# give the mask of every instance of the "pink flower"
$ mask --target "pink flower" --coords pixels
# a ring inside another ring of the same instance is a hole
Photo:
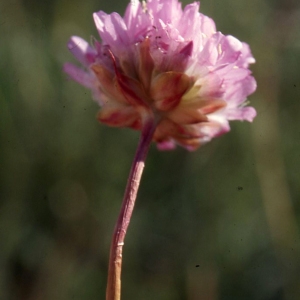
[[[256,90],[256,82],[248,68],[249,64],[255,62],[248,45],[231,36],[226,36],[216,30],[214,21],[199,12],[199,3],[188,4],[182,11],[181,4],[176,0],[151,0],[141,3],[136,0],[131,0],[123,18],[117,13],[107,14],[101,11],[93,14],[102,43],[94,40],[92,46],[79,37],[72,36],[68,44],[68,48],[85,68],[79,68],[69,63],[65,64],[64,69],[72,79],[92,90],[95,99],[101,107],[98,117],[99,121],[111,126],[132,128],[140,131],[147,116],[152,115],[157,119],[157,126],[153,138],[160,150],[173,149],[177,143],[191,151],[215,137],[228,132],[230,120],[241,120],[252,121],[256,114],[254,108],[245,106],[246,97]]]

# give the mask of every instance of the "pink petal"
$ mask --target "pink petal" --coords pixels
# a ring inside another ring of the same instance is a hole
[[[181,3],[176,0],[166,0],[162,1],[156,0],[150,0],[148,1],[147,2],[147,7],[152,14],[155,18],[157,20],[161,19],[164,23],[168,23],[175,22],[180,18],[182,14]]]
[[[233,109],[226,112],[226,113],[228,120],[244,120],[250,122],[254,121],[253,120],[256,116],[256,110],[252,107],[244,107],[235,109]]]
[[[139,0],[131,0],[126,9],[124,17],[124,21],[128,29],[130,28],[130,29],[134,27],[136,22],[136,19],[139,13],[141,13],[140,8],[141,8],[141,4]]]
[[[200,123],[199,126],[199,131],[202,135],[203,137],[203,141],[209,142],[212,138],[220,136],[230,131],[230,127],[228,122],[225,118],[221,118],[218,116],[214,118],[215,117],[210,116],[210,121],[206,123]]]
[[[197,97],[205,99],[206,98],[218,98],[222,97],[224,92],[222,86],[223,81],[222,80],[218,75],[215,71],[215,73],[212,72],[201,78],[197,81],[197,85],[200,86],[199,93],[198,91]]]
[[[77,59],[79,61],[84,65],[87,66],[94,62],[95,60],[96,55],[96,51],[91,47],[89,45],[86,41],[79,37],[75,36],[73,36],[69,41],[67,47],[68,45],[68,48]]]
[[[248,68],[249,64],[255,63],[255,60],[252,55],[249,45],[245,43],[242,43],[243,47],[242,46],[241,56],[239,60],[238,65],[239,65],[245,68]]]
[[[88,73],[81,69],[70,63],[65,63],[63,69],[72,79],[76,81],[80,84],[88,88],[93,88],[94,86],[94,78],[90,75],[92,74]]]
[[[255,79],[251,76],[247,76],[246,78],[241,81],[234,84],[228,85],[224,97],[227,101],[229,106],[230,107],[239,105],[244,102],[246,98],[256,90],[257,85]]]
[[[93,14],[94,20],[100,36],[104,43],[108,44],[116,50],[117,50],[117,47],[122,47],[128,44],[129,38],[127,32],[127,28],[122,18],[117,13],[107,14],[102,11]]]
[[[208,40],[205,45],[203,49],[198,56],[199,62],[201,65],[205,65],[214,66],[217,62],[219,55],[219,50],[218,46],[220,41],[222,37],[222,34],[220,33],[216,33],[210,38]]]
[[[145,17],[147,16],[142,12],[142,9],[141,4],[139,0],[131,0],[127,7],[124,17],[124,21],[128,30],[128,34],[132,37],[136,37],[136,35],[142,28],[143,27],[148,27],[148,21]]]
[[[201,37],[200,31],[199,31],[201,19],[199,17],[199,3],[195,2],[194,3],[187,5],[184,9],[182,17],[181,17],[179,29],[181,35],[187,40],[195,40],[196,36],[197,31],[198,32],[200,37]]]
[[[210,18],[200,13],[201,23],[201,27],[199,28],[200,32],[204,34],[206,38],[210,38],[212,35],[216,33],[216,29],[215,22]]]
[[[233,64],[229,64],[229,65],[214,70],[215,73],[221,78],[223,78],[223,83],[226,84],[234,84],[234,82],[242,81],[243,80],[251,73],[248,69],[240,68]]]
[[[218,60],[218,64],[226,64],[233,63],[237,61],[241,54],[242,47],[243,47],[241,42],[237,39],[232,36],[223,36],[220,41],[220,42],[217,47],[218,47],[219,56]]]
[[[157,142],[157,146],[158,150],[163,151],[167,151],[174,150],[176,148],[176,144],[175,144],[174,140],[170,139],[168,140],[164,140],[160,142]]]

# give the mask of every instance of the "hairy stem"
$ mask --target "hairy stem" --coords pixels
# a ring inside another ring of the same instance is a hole
[[[121,278],[122,258],[122,254],[125,236],[126,234],[133,210],[141,178],[145,163],[145,161],[156,125],[154,118],[149,118],[144,123],[138,147],[133,161],[126,188],[121,208],[114,231],[110,251],[108,278],[106,294],[106,300],[120,300],[121,296]]]

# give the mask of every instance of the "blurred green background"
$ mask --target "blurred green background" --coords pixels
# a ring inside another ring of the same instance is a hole
[[[150,151],[136,206],[125,244],[122,282],[123,300],[221,300],[250,299],[260,300],[300,299],[300,240],[299,236],[300,196],[300,2],[296,0],[202,0],[201,11],[214,19],[219,30],[249,43],[257,62],[252,68],[258,83],[257,92],[249,98],[259,113],[253,124],[234,122],[230,133],[215,140],[192,154],[179,148],[172,152],[159,152],[153,145]],[[78,35],[88,40],[92,35],[98,38],[91,13],[100,10],[123,13],[128,1],[73,0],[67,1],[2,0],[0,4],[0,270],[0,300],[29,300],[105,299],[106,277],[110,239],[117,216],[131,163],[139,137],[137,131],[109,128],[98,124],[95,117],[98,107],[91,99],[90,91],[69,80],[62,70],[63,63],[67,61],[76,62],[65,46],[71,35]]]

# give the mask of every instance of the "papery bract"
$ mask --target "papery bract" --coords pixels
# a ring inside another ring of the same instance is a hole
[[[154,114],[158,122],[153,138],[161,150],[173,149],[178,144],[191,150],[230,130],[229,120],[241,120],[252,121],[256,114],[254,108],[245,106],[246,97],[255,91],[256,83],[248,68],[250,64],[255,62],[248,45],[231,36],[226,36],[216,30],[213,20],[199,12],[199,3],[188,4],[182,11],[181,4],[176,0],[151,0],[144,2],[133,0],[128,6],[123,19],[118,13],[107,14],[101,11],[94,13],[95,23],[102,41],[93,40],[93,47],[79,37],[73,36],[68,43],[68,48],[85,68],[83,70],[71,64],[65,64],[64,70],[77,82],[92,90],[95,100],[102,106],[98,116],[99,121],[111,126],[132,128],[140,131],[147,114]]]

